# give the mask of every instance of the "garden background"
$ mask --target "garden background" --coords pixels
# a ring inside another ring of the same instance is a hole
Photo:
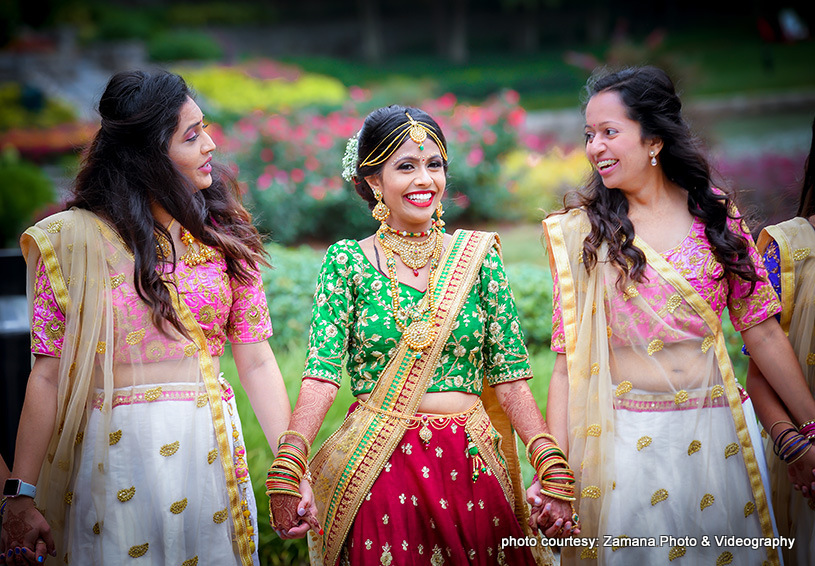
[[[541,242],[540,220],[560,203],[565,191],[578,187],[589,170],[583,152],[579,91],[594,67],[653,63],[669,71],[681,92],[689,121],[710,151],[719,184],[735,190],[755,229],[793,215],[815,112],[815,8],[808,2],[771,3],[755,0],[738,13],[697,0],[666,2],[643,8],[640,3],[593,0],[577,5],[560,0],[437,0],[398,6],[379,1],[164,2],[153,0],[131,2],[51,0],[45,3],[3,2],[0,6],[0,246],[14,248],[24,227],[59,208],[77,171],[79,153],[99,126],[94,106],[110,74],[121,69],[163,67],[182,74],[194,89],[218,147],[217,156],[236,167],[247,204],[266,235],[273,268],[263,272],[275,334],[272,341],[293,404],[299,388],[315,280],[325,248],[334,240],[371,234],[376,226],[360,200],[339,175],[345,142],[370,110],[391,103],[418,105],[437,118],[449,138],[450,172],[445,218],[449,228],[471,227],[498,230],[536,376],[531,385],[543,411],[554,357],[548,349],[551,330],[551,278]],[[272,455],[243,395],[231,359],[221,365],[237,391],[245,428],[249,465],[260,507],[260,553],[263,564],[301,564],[305,559],[305,542],[277,540],[266,521],[263,479]],[[323,427],[317,444],[337,427],[352,398],[345,384]],[[745,368],[738,335],[728,326],[729,346],[742,380]],[[7,395],[12,381],[26,376],[2,375]]]

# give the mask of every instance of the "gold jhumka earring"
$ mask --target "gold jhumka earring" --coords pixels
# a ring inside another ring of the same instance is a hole
[[[373,194],[377,201],[377,203],[372,210],[371,214],[374,219],[384,224],[386,219],[390,215],[390,211],[386,204],[383,201],[383,195],[379,189],[373,189]]]

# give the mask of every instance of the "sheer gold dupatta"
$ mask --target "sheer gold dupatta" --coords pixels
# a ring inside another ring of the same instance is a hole
[[[810,390],[815,396],[815,228],[804,218],[797,217],[782,223],[764,228],[756,244],[762,255],[773,240],[777,243],[779,252],[779,268],[782,310],[780,322],[794,349]],[[771,438],[765,447],[771,480],[773,504],[780,536],[795,536],[799,518],[812,514],[815,507],[793,490],[786,471],[787,465],[773,454]]]
[[[591,228],[587,217],[580,209],[545,219],[544,228],[552,266],[560,285],[569,378],[568,445],[570,466],[578,472],[578,507],[583,527],[581,536],[601,537],[599,549],[563,550],[563,564],[606,563],[620,558],[632,549],[602,545],[604,535],[621,538],[672,536],[737,535],[772,536],[773,532],[766,499],[719,320],[704,299],[661,256],[639,239],[635,243],[647,256],[646,282],[617,284],[619,270],[605,262],[607,245],[600,246],[597,265],[588,274],[583,264],[582,245]],[[672,560],[701,549],[676,545],[654,550],[648,559]],[[715,548],[714,560],[739,559],[738,549]],[[699,269],[712,269],[713,257],[700,258]],[[767,558],[775,564],[777,553],[768,549]]]
[[[142,556],[151,557],[149,543],[151,525],[122,523],[118,518],[125,517],[164,516],[184,521],[200,488],[191,472],[180,478],[152,477],[151,470],[177,466],[185,470],[219,463],[222,468],[219,493],[211,497],[212,505],[223,512],[221,523],[231,516],[232,534],[243,564],[252,564],[250,541],[240,505],[231,447],[222,409],[222,391],[202,330],[172,284],[168,287],[176,310],[190,338],[168,327],[164,335],[153,324],[150,311],[133,289],[134,258],[112,228],[89,211],[74,209],[48,217],[25,232],[20,242],[28,267],[29,308],[35,295],[36,265],[41,258],[61,312],[65,314],[65,325],[52,321],[48,332],[64,339],[59,367],[56,425],[39,478],[37,503],[53,528],[60,560],[70,561],[72,541],[88,535],[101,546],[93,554],[117,561],[105,553],[105,539],[114,537],[118,545],[133,544],[119,560]],[[159,424],[154,432],[145,430],[143,415],[165,415],[182,420],[177,428],[167,423],[167,441],[157,436],[165,432]],[[199,542],[187,523],[173,546],[194,553]],[[184,493],[166,502],[164,487],[170,483]],[[201,443],[214,430],[216,449]],[[156,440],[156,449],[134,450],[148,445]],[[116,465],[131,459],[134,465]],[[152,410],[166,406],[166,413]],[[125,447],[133,452],[117,454]]]

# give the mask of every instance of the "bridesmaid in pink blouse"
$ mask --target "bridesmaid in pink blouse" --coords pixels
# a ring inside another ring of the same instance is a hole
[[[114,74],[100,100],[101,127],[86,153],[68,208],[28,229],[20,241],[28,264],[33,363],[22,413],[12,474],[5,487],[9,497],[2,527],[2,562],[19,564],[43,562],[46,552],[74,564],[119,564],[137,558],[145,564],[257,564],[258,518],[233,390],[219,371],[226,340],[230,341],[239,378],[272,449],[289,422],[290,406],[280,371],[267,340],[273,333],[259,269],[267,263],[261,239],[240,201],[236,181],[227,169],[211,160],[215,146],[201,112],[182,78],[172,73],[135,71]],[[314,510],[307,482],[298,509],[310,521]],[[295,529],[308,530],[305,520]]]

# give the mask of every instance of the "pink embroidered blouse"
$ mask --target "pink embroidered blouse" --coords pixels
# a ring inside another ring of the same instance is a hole
[[[212,356],[223,356],[226,339],[236,343],[253,343],[269,338],[273,332],[260,273],[256,271],[252,283],[245,285],[229,277],[225,260],[219,253],[212,261],[191,267],[179,261],[172,276],[176,281],[180,294],[204,332],[207,339],[209,351]],[[36,269],[35,296],[33,300],[32,329],[32,353],[60,357],[62,351],[65,316],[58,304],[41,258]],[[115,316],[127,316],[145,309],[133,285],[131,272],[112,287]],[[157,357],[167,359],[163,346],[164,339],[154,327],[151,332],[156,335],[145,336],[141,341],[146,359]],[[171,268],[170,264],[165,264],[168,272]],[[117,336],[117,340],[127,337]]]
[[[762,280],[756,283],[754,291],[750,294],[750,283],[732,275],[720,279],[724,269],[715,257],[704,230],[704,222],[695,217],[688,235],[675,247],[660,254],[676,271],[680,273],[709,304],[721,319],[724,308],[728,307],[731,321],[738,332],[747,329],[782,311],[781,306],[771,285],[767,280],[767,272],[751,236],[739,221],[730,219],[728,223],[731,230],[747,238],[749,246],[749,253]],[[553,325],[551,349],[559,353],[565,353],[565,336],[560,299],[560,290],[557,273],[553,271]]]

